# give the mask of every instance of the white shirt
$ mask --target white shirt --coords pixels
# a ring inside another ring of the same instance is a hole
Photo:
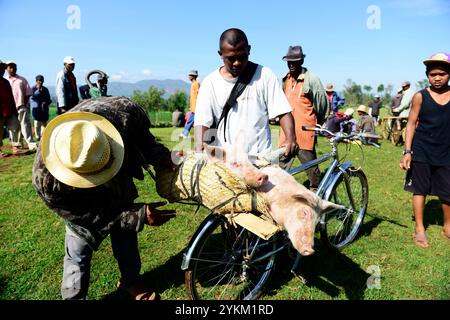
[[[61,106],[65,106],[65,102],[64,83],[64,70],[62,70],[57,73],[56,81],[56,85],[55,89],[58,106],[63,107]]]
[[[399,106],[395,111],[397,112],[400,111],[399,117],[408,117],[409,115],[412,104],[412,100],[414,96],[415,92],[410,88],[409,88],[403,92],[403,94],[401,102]]]
[[[252,155],[268,153],[272,150],[272,142],[269,124],[268,120],[292,111],[292,109],[286,97],[276,76],[269,68],[258,65],[257,69],[251,81],[237,100],[237,102],[230,111],[227,118],[226,135],[226,142],[224,138],[224,121],[222,120],[219,125],[217,134],[218,145],[233,144],[236,140],[237,135],[242,129],[245,134],[247,148],[246,152]],[[203,81],[197,98],[196,111],[195,126],[204,126],[210,128],[214,121],[218,122],[225,104],[237,79],[227,80],[220,73],[219,68],[206,77]]]

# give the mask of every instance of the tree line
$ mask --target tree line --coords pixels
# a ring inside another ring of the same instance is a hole
[[[166,99],[163,97],[166,93],[164,89],[159,89],[151,85],[147,91],[135,90],[131,97],[132,101],[140,105],[149,112],[164,111],[172,112],[177,108],[181,111],[186,112],[188,108],[188,97],[187,93],[179,89]],[[390,104],[394,88],[393,84],[380,84],[375,88],[368,85],[359,85],[351,79],[348,79],[345,85],[342,93],[346,100],[346,105],[351,106],[357,106],[361,104],[367,105],[370,101],[374,99],[374,88],[385,104]],[[416,82],[416,90],[420,90],[428,86],[428,79],[424,79]]]
[[[342,93],[346,100],[346,105],[351,106],[357,106],[362,104],[366,105],[374,99],[374,89],[376,90],[376,92],[384,102],[384,104],[390,104],[393,97],[393,90],[396,89],[392,84],[383,85],[385,84],[380,84],[375,88],[368,85],[360,85],[355,82],[351,79],[347,79]],[[424,79],[416,82],[416,90],[420,90],[428,86],[428,79]]]
[[[171,95],[166,99],[163,97],[166,93],[164,89],[159,89],[151,85],[147,91],[135,90],[132,95],[131,98],[132,101],[141,106],[148,112],[162,111],[166,111],[173,112],[177,108],[183,112],[187,111],[188,103],[188,96],[186,92],[178,90]]]

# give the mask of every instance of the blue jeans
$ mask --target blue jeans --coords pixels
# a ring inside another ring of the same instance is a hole
[[[192,112],[186,124],[182,133],[186,138],[189,134],[189,132],[192,127],[194,123],[195,114],[196,113]]]
[[[66,226],[64,266],[62,283],[61,288],[61,295],[64,300],[73,299],[86,299],[89,285],[90,270],[93,251],[86,241],[79,237]],[[119,268],[121,275],[121,283],[124,288],[133,285],[138,279],[141,266],[140,256],[138,251],[137,234],[135,231],[116,229],[110,233],[113,254],[118,263]]]

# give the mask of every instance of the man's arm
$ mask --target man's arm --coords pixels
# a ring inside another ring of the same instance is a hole
[[[65,106],[65,99],[64,90],[63,79],[64,75],[61,71],[60,73],[58,73],[56,80],[56,86],[55,91],[57,99],[57,103],[59,108],[64,108]]]
[[[287,156],[294,155],[298,150],[298,146],[296,142],[295,131],[295,126],[294,119],[291,112],[284,114],[280,116],[280,125],[285,135],[286,139],[285,143],[280,146],[286,148],[285,156]]]
[[[317,123],[321,125],[323,124],[328,116],[329,110],[330,109],[329,102],[326,92],[320,80],[317,76],[311,76],[310,79],[310,87],[312,92],[313,104],[314,108],[317,118]]]
[[[404,147],[405,150],[412,150],[412,143],[415,133],[416,127],[416,123],[418,119],[418,116],[420,112],[422,104],[422,94],[419,92],[413,96],[411,111],[410,111],[409,115],[408,120],[406,127],[406,131]],[[412,154],[408,153],[403,156],[400,162],[400,167],[405,170],[410,169],[412,158]]]
[[[407,92],[409,93],[403,95],[400,105],[393,111],[398,112],[402,112],[402,111],[407,109],[411,107],[410,106],[412,101],[413,94],[411,89],[409,89],[411,93]]]
[[[205,126],[194,126],[194,144],[195,152],[202,152],[203,146],[203,144],[205,140],[205,134],[206,132],[209,128]]]

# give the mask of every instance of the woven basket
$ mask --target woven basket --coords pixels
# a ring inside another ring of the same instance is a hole
[[[267,217],[270,217],[267,204],[263,198],[254,193],[253,197],[255,197],[254,208],[252,208],[252,191],[242,180],[237,177],[221,163],[211,163],[198,161],[193,155],[187,157],[177,170],[172,172],[166,171],[159,171],[156,175],[156,188],[159,195],[171,202],[178,202],[184,200],[191,200],[202,203],[207,208],[222,214],[258,211]]]

